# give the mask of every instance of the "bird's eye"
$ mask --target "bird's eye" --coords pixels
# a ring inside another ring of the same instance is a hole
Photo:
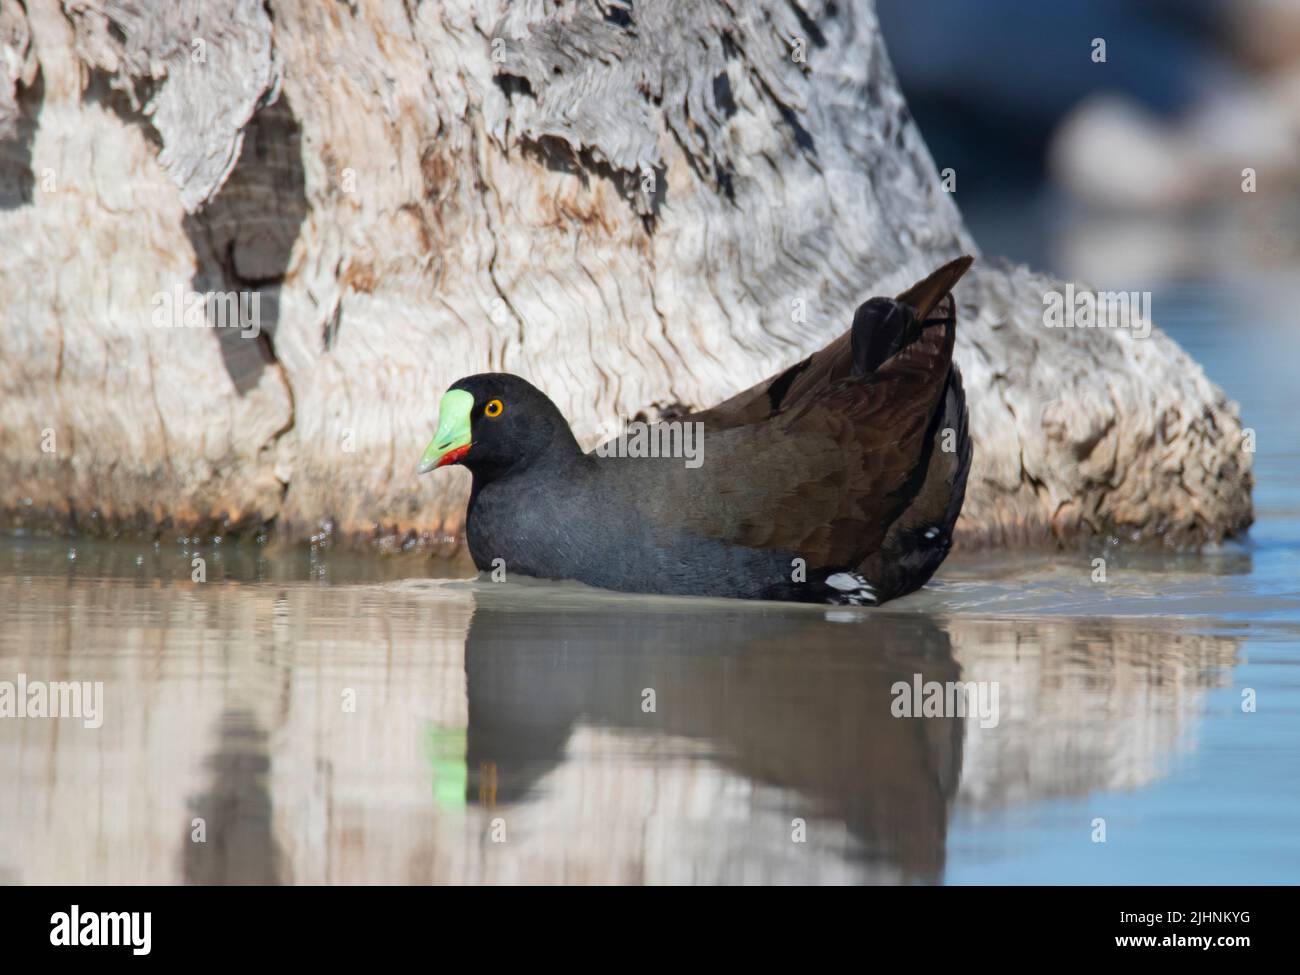
[[[485,415],[490,418],[494,418],[500,416],[504,409],[504,405],[500,399],[493,399],[487,403],[484,409]]]

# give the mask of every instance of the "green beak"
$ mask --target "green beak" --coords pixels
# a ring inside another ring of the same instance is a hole
[[[418,469],[420,475],[445,465],[458,463],[471,448],[471,414],[474,404],[473,396],[466,391],[453,389],[447,392],[440,402],[438,427],[435,436],[423,454]]]

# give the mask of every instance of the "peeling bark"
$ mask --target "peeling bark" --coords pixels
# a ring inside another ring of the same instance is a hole
[[[74,54],[85,68],[106,72],[113,90],[123,93],[133,110],[141,111],[163,140],[157,161],[179,186],[183,205],[191,211],[214,196],[232,170],[239,155],[244,127],[273,83],[270,19],[261,0],[193,0],[156,4],[141,0],[64,0],[63,9],[74,28]]]
[[[23,7],[17,3],[0,7],[0,108],[0,139],[12,139],[20,135],[20,123],[23,113],[19,100],[21,92],[32,87],[36,81],[38,66],[31,44],[30,32]]]
[[[773,0],[422,3],[393,0],[213,0],[164,5],[96,0],[0,0],[0,324],[0,504],[10,525],[205,535],[277,526],[290,538],[329,532],[390,545],[453,541],[461,530],[467,478],[414,479],[438,395],[459,376],[490,369],[518,372],[545,387],[590,445],[615,417],[709,405],[802,357],[848,327],[855,305],[870,295],[895,293],[959,252],[977,252],[903,103],[870,5]],[[977,451],[958,539],[966,545],[1059,542],[1097,535],[1193,544],[1221,538],[1249,525],[1251,475],[1236,409],[1165,335],[1138,340],[1112,330],[1045,330],[1042,293],[1062,284],[1027,269],[981,260],[959,288],[959,343]],[[155,327],[157,297],[174,289],[257,293],[263,325],[255,339],[227,329]]]

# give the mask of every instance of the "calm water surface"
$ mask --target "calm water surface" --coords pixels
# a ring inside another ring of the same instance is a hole
[[[468,580],[462,567],[406,558],[377,560],[298,550],[12,539],[0,541],[0,681],[103,681],[103,726],[92,729],[75,719],[0,719],[0,881],[12,883],[657,883],[1300,882],[1300,454],[1296,290],[1181,283],[1156,290],[1157,318],[1237,401],[1257,435],[1257,523],[1248,541],[1193,557],[1109,552],[1107,584],[1090,581],[1092,552],[953,558],[925,592],[875,612],[620,596],[574,586]],[[976,681],[998,686],[998,719],[892,716],[893,685],[923,681]],[[207,582],[190,581],[194,555],[207,559]]]

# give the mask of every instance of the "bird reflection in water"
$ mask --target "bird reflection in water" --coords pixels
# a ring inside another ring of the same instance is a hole
[[[490,807],[527,803],[545,790],[543,779],[565,761],[575,731],[581,727],[611,734],[609,748],[642,750],[641,768],[661,761],[663,749],[683,741],[681,761],[712,762],[757,787],[773,787],[784,815],[778,816],[760,800],[750,816],[773,845],[791,845],[796,819],[805,819],[809,844],[820,833],[850,836],[845,853],[872,877],[935,882],[942,873],[948,812],[960,771],[963,731],[961,718],[900,719],[891,715],[891,688],[897,681],[959,679],[946,632],[929,618],[878,613],[828,628],[823,612],[771,613],[646,602],[597,617],[524,607],[489,591],[479,591],[465,647],[468,705],[466,800]],[[610,818],[622,816],[620,796],[605,794],[589,798],[610,804]]]

